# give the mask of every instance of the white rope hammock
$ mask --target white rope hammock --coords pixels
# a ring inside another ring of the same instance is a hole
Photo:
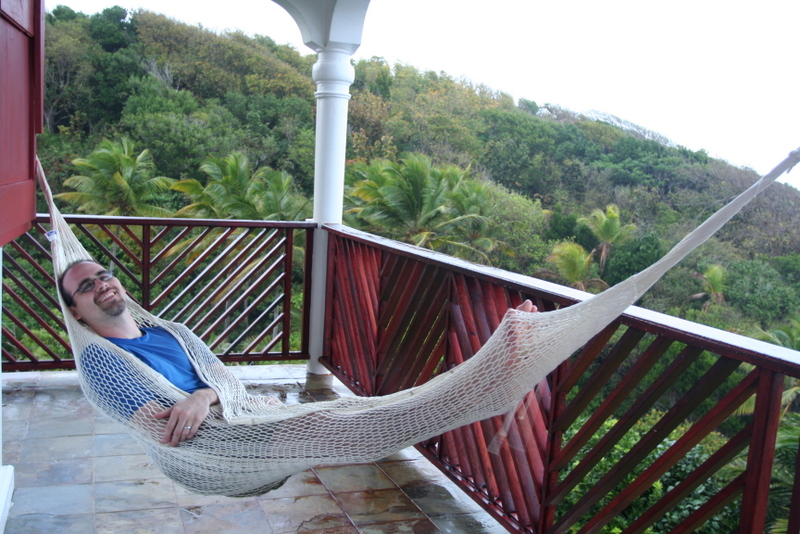
[[[236,496],[260,495],[280,485],[286,477],[318,464],[342,464],[375,461],[391,453],[447,431],[512,410],[536,384],[634,303],[670,268],[709,237],[762,190],[800,161],[800,148],[770,172],[703,223],[654,265],[596,296],[569,307],[541,314],[509,310],[494,334],[474,357],[423,385],[383,397],[359,397],[287,406],[271,397],[251,396],[202,341],[184,326],[156,318],[129,299],[128,306],[140,326],[160,326],[177,337],[203,381],[216,391],[220,400],[194,437],[173,448],[158,442],[165,423],[139,412],[130,418],[130,398],[158,399],[165,409],[187,395],[135,357],[97,335],[74,319],[59,295],[83,391],[91,403],[105,415],[125,426],[164,473],[186,488],[197,493]],[[51,246],[56,277],[74,260],[90,258],[53,203],[41,166],[37,171],[51,211]],[[126,399],[109,392],[126,386]]]

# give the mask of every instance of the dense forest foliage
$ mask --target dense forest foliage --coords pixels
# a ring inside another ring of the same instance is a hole
[[[374,59],[357,61],[350,105],[345,222],[349,225],[472,260],[598,292],[653,262],[706,216],[757,179],[757,174],[678,146],[553,106],[520,99],[440,73]],[[315,103],[311,69],[316,58],[262,36],[212,32],[145,11],[131,12],[116,6],[90,16],[60,5],[47,15],[45,132],[39,137],[39,154],[64,211],[132,215],[302,219],[309,215],[313,185]],[[725,329],[767,337],[796,325],[800,306],[800,227],[796,222],[800,191],[777,183],[703,247],[666,276],[642,301],[643,306]],[[118,190],[109,176],[120,169],[129,182],[127,191]]]

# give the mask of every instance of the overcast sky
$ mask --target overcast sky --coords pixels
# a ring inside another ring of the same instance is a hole
[[[391,63],[400,62],[425,70],[441,71],[540,104],[551,103],[580,112],[596,110],[614,115],[664,135],[677,144],[695,150],[704,149],[711,155],[765,174],[800,145],[800,0],[674,0],[666,3],[637,0],[547,0],[372,0],[368,9],[361,46],[354,58],[382,57]],[[45,0],[48,11],[60,3],[90,15],[113,5],[158,12],[180,21],[219,31],[238,29],[250,35],[258,33],[293,46],[305,54],[313,52],[302,44],[299,29],[288,14],[270,0],[229,0],[214,3],[183,0]],[[784,180],[800,189],[800,166]]]

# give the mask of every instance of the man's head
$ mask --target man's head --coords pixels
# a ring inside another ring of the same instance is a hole
[[[83,321],[91,327],[98,321],[104,322],[121,315],[126,309],[126,293],[120,282],[107,270],[96,262],[89,260],[80,260],[69,265],[58,279],[58,288],[65,302],[76,319]]]

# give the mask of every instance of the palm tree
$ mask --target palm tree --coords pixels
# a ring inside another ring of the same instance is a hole
[[[284,171],[276,171],[264,166],[251,173],[246,154],[235,152],[224,158],[209,158],[203,162],[200,168],[208,177],[206,185],[195,179],[182,180],[173,185],[173,189],[183,192],[192,202],[175,214],[181,216],[224,219],[228,218],[258,220],[303,220],[308,214],[308,201],[294,190],[291,176]]]
[[[605,212],[599,209],[594,210],[588,218],[579,218],[578,222],[587,226],[600,242],[593,252],[598,252],[599,256],[599,270],[601,277],[613,245],[621,244],[630,237],[637,227],[633,224],[621,225],[619,208],[616,205],[612,204],[607,206]]]
[[[401,159],[400,163],[380,162],[357,166],[349,175],[345,215],[348,221],[386,236],[421,247],[437,250],[449,250],[466,258],[472,254],[488,262],[487,246],[502,246],[490,238],[485,241],[464,238],[472,234],[477,226],[489,227],[489,219],[480,213],[481,208],[469,204],[470,200],[476,201],[478,197],[467,172],[455,166],[434,167],[426,156],[411,154]]]
[[[176,212],[175,216],[201,218],[287,221],[304,220],[309,214],[309,201],[297,192],[288,173],[263,167],[251,172],[247,156],[239,152],[234,152],[224,158],[211,157],[206,159],[200,168],[208,177],[206,185],[195,179],[182,180],[173,184],[173,189],[186,194],[192,202]],[[296,239],[293,254],[294,262],[300,264],[304,257],[304,247],[302,239]],[[214,241],[217,235],[212,232],[187,260],[192,260]],[[174,248],[173,253],[179,252],[183,247],[192,244],[191,239]]]
[[[72,161],[82,174],[73,176],[64,181],[64,185],[76,191],[59,193],[54,196],[76,206],[78,211],[97,215],[160,217],[172,216],[172,211],[156,204],[176,180],[165,177],[152,177],[155,167],[148,149],[134,156],[134,143],[124,136],[118,141],[104,140],[87,158],[78,158]]]
[[[713,264],[708,266],[703,274],[696,273],[696,276],[702,281],[703,287],[703,291],[699,293],[691,295],[688,299],[692,300],[705,299],[702,309],[703,312],[707,312],[712,304],[720,305],[724,303],[724,293],[726,289],[727,275],[727,270],[722,266],[717,264]]]
[[[514,252],[509,245],[498,237],[501,228],[493,223],[487,212],[493,208],[489,198],[489,186],[484,182],[473,180],[465,180],[458,183],[456,187],[449,195],[450,204],[456,217],[453,221],[455,233],[458,240],[469,246],[456,249],[454,256],[489,264],[489,254],[497,251],[513,257]]]
[[[579,244],[572,242],[564,242],[554,246],[553,250],[547,261],[554,265],[555,271],[545,268],[538,270],[535,274],[541,277],[565,282],[572,287],[583,291],[596,290],[602,290],[608,288],[608,284],[601,279],[591,276],[593,261],[593,252],[589,253]]]
[[[245,200],[238,210],[236,206],[232,207],[238,218],[281,221],[289,221],[304,220],[310,215],[309,202],[305,197],[298,193],[294,185],[292,176],[285,171],[279,171],[266,168],[261,168],[255,173],[246,193]]]
[[[379,167],[372,166],[367,180],[357,183],[351,191],[352,195],[363,200],[363,205],[355,211],[361,219],[397,239],[425,248],[438,248],[441,244],[437,241],[449,223],[446,194],[448,190],[448,182],[443,179],[442,173],[433,167],[429,159],[419,155],[410,155],[401,160],[400,164],[386,162]]]

